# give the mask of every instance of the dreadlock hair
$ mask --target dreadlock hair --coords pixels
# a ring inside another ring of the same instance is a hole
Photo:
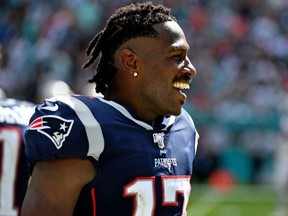
[[[135,3],[119,8],[108,20],[104,29],[97,34],[90,42],[85,54],[89,57],[88,61],[81,68],[86,68],[95,62],[99,56],[99,60],[94,75],[88,82],[96,84],[96,92],[105,95],[106,90],[109,82],[117,71],[113,64],[114,64],[114,56],[115,52],[120,46],[122,44],[130,39],[142,36],[147,37],[158,37],[158,34],[152,25],[169,21],[176,21],[176,18],[170,13],[170,9],[160,5],[155,6],[150,2],[143,3]]]

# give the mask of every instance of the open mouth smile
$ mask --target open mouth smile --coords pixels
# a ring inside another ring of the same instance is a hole
[[[177,90],[190,89],[190,87],[188,83],[180,82],[174,82],[173,85],[173,87],[177,89]]]
[[[181,91],[181,90],[190,89],[189,83],[181,82],[175,82],[174,81],[173,86],[177,92],[181,95],[182,99],[181,98],[182,103],[181,101],[182,105],[186,100],[187,97],[186,94]]]

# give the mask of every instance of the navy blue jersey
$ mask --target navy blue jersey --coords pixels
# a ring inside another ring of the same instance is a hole
[[[155,121],[154,125],[150,125],[140,118],[128,108],[112,101],[108,101],[102,98],[96,98],[72,95],[66,96],[62,95],[45,101],[42,105],[38,106],[31,120],[25,136],[26,140],[26,152],[31,169],[37,161],[68,157],[87,158],[91,159],[97,170],[97,176],[87,185],[83,188],[74,211],[74,215],[120,216],[138,216],[163,215],[167,216],[186,215],[186,207],[191,189],[190,180],[192,173],[192,165],[197,146],[198,135],[191,118],[184,109],[180,116],[166,116]]]
[[[35,105],[31,103],[9,99],[0,100],[0,186],[0,215],[4,215],[15,216],[20,215],[20,211],[21,207],[27,187],[29,178],[29,175],[26,158],[24,152],[23,136],[30,118],[34,111]]]

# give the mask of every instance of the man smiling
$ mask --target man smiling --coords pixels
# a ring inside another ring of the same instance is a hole
[[[96,91],[104,96],[95,98],[76,95],[59,96],[48,99],[36,109],[26,133],[26,152],[32,174],[32,178],[24,202],[23,215],[44,215],[63,216],[69,215],[106,216],[120,215],[125,216],[167,216],[186,215],[186,208],[191,190],[190,181],[192,174],[192,167],[199,137],[191,117],[182,107],[187,97],[181,90],[188,88],[196,71],[188,57],[189,46],[182,30],[168,8],[148,2],[128,5],[118,9],[109,19],[104,29],[92,39],[87,50],[88,60],[83,67],[88,67],[98,60],[95,74],[89,81],[96,84]],[[58,105],[58,109],[54,111],[46,108]],[[60,146],[55,145],[55,133]]]

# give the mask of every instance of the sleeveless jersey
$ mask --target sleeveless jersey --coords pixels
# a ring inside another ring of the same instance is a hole
[[[19,101],[12,99],[2,99],[0,102],[0,189],[0,216],[15,216],[20,215],[21,206],[25,195],[28,183],[29,177],[27,162],[24,152],[23,136],[29,121],[29,120],[33,113],[36,105],[28,102]]]
[[[192,165],[197,148],[198,134],[191,118],[183,108],[179,116],[166,116],[162,118],[152,126],[142,120],[130,109],[117,103],[100,98],[87,97],[76,95],[63,95],[46,100],[42,105],[38,106],[31,120],[25,136],[26,140],[26,154],[29,159],[31,170],[37,161],[68,157],[87,158],[91,159],[97,171],[96,177],[87,185],[83,188],[74,211],[74,215],[101,216],[112,216],[116,215],[127,216],[167,216],[186,215],[186,208],[191,190],[190,181],[192,173]]]

